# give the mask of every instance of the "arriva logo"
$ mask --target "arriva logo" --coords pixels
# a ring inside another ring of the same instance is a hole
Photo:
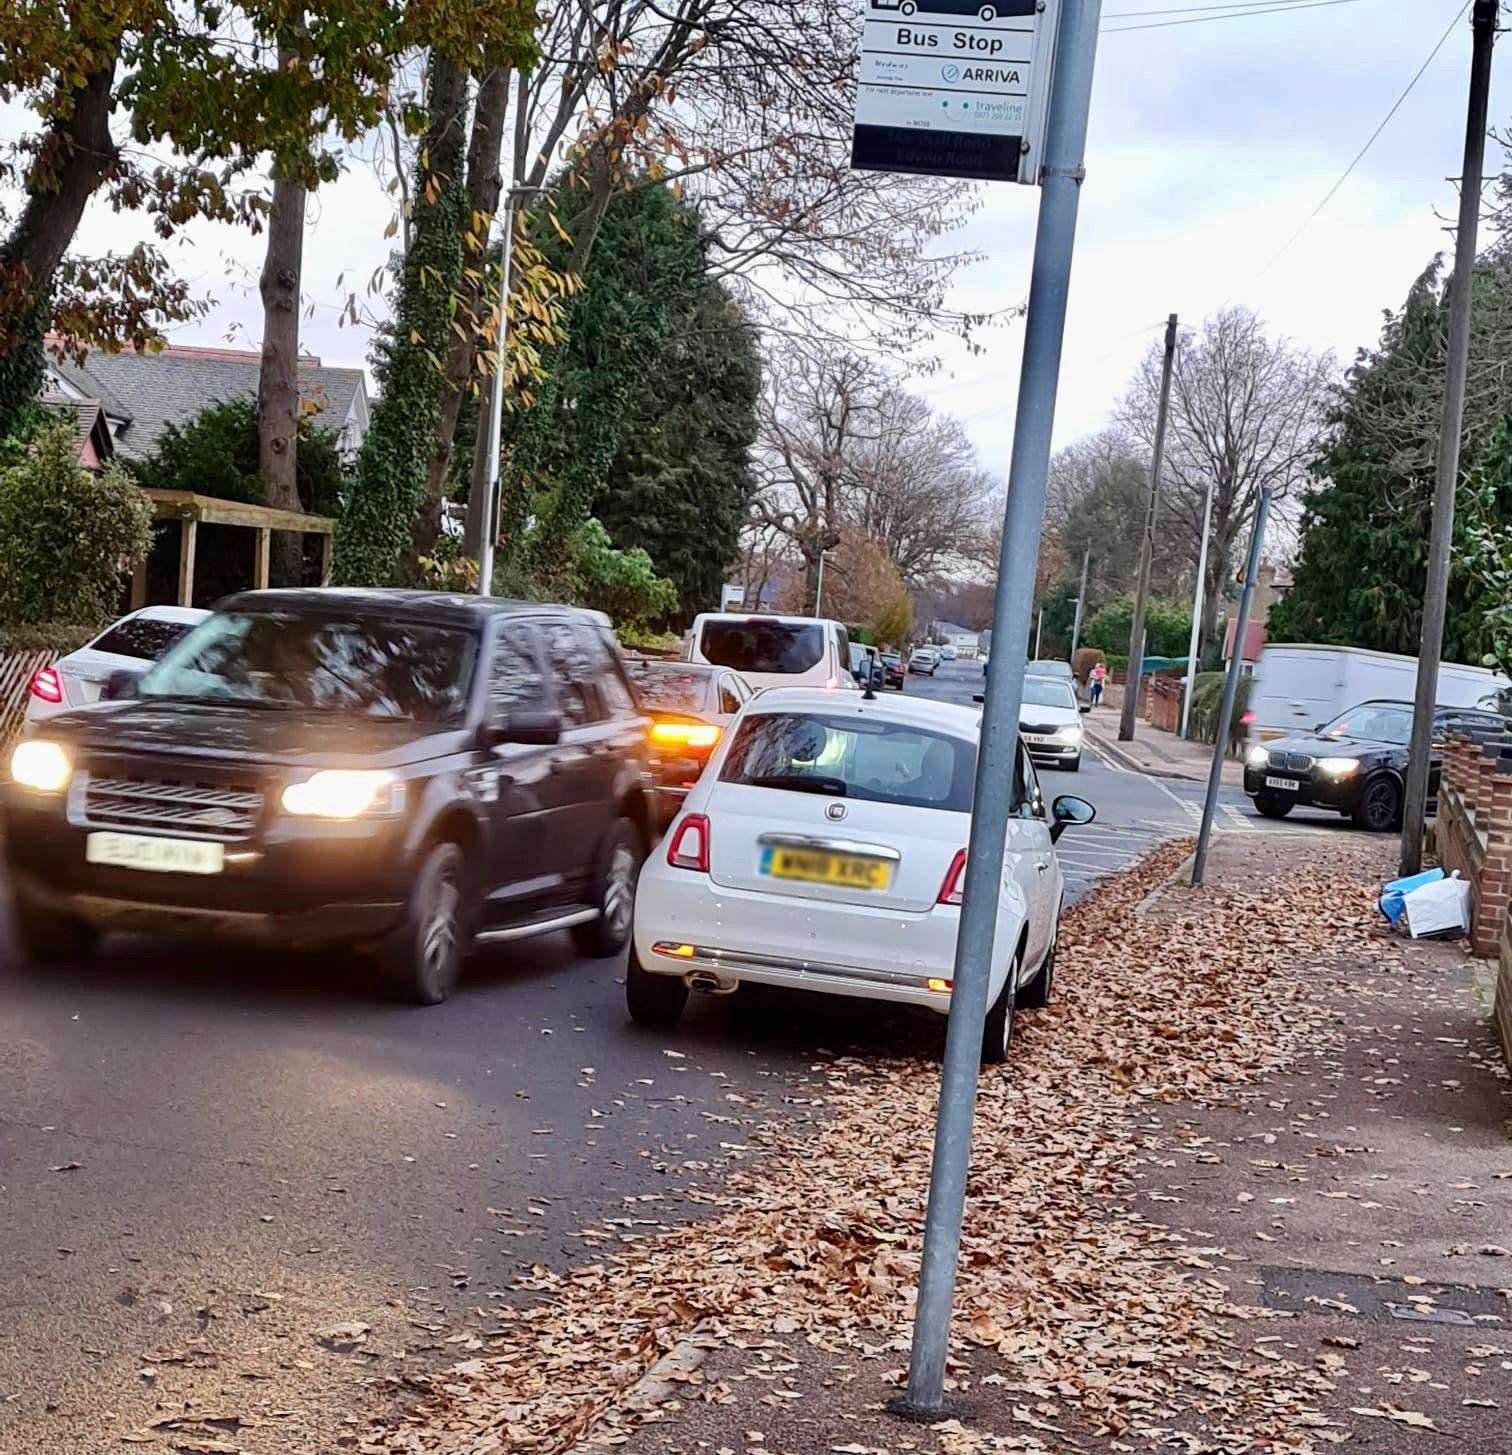
[[[947,84],[956,84],[961,78],[961,68],[955,64],[947,64],[942,67],[942,77]]]

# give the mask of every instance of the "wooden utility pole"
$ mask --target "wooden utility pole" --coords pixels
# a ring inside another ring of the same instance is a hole
[[[1451,301],[1444,395],[1408,769],[1404,798],[1400,869],[1404,877],[1420,870],[1430,764],[1433,717],[1442,651],[1467,375],[1474,273],[1484,168],[1492,55],[1498,19],[1499,0],[1476,0],[1473,13],[1473,50],[1454,274],[1450,286]]]
[[[1119,728],[1119,741],[1133,740],[1140,685],[1144,639],[1144,625],[1154,546],[1154,535],[1169,409],[1169,401],[1177,339],[1178,318],[1174,312],[1167,321],[1161,386],[1150,474],[1149,499],[1140,556],[1137,589],[1131,630],[1127,678]]]

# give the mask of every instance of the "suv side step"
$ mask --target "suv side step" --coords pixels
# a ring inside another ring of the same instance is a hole
[[[583,908],[539,920],[480,932],[474,936],[476,943],[496,943],[526,938],[566,929],[598,919],[601,911],[596,908]]]

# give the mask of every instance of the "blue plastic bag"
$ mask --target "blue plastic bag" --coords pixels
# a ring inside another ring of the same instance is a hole
[[[1405,896],[1409,891],[1446,878],[1441,867],[1386,883],[1379,901],[1379,909],[1393,926],[1398,924],[1405,913]]]

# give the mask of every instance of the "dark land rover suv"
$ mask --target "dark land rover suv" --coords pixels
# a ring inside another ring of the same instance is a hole
[[[428,593],[330,590],[253,591],[229,598],[137,681],[132,697],[51,718],[16,748],[3,794],[5,846],[22,946],[41,961],[86,954],[108,928],[207,933],[292,945],[369,947],[396,990],[421,1003],[439,1003],[452,989],[469,946],[570,928],[585,953],[616,954],[628,939],[635,883],[649,834],[643,761],[647,727],[603,619],[584,611]]]

